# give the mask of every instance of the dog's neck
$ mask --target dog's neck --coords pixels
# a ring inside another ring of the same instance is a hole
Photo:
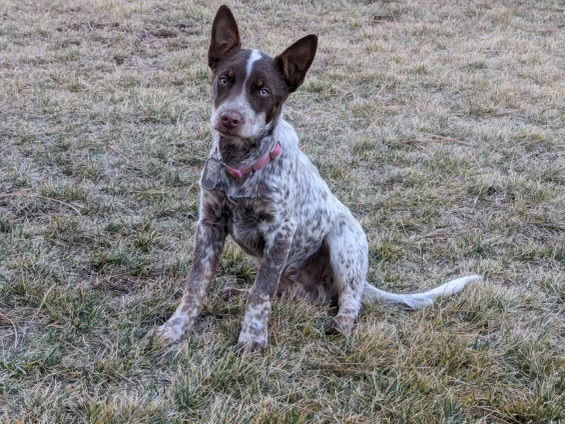
[[[252,166],[259,160],[267,154],[274,148],[276,141],[272,131],[271,131],[259,139],[251,141],[249,140],[241,140],[225,137],[218,133],[218,145],[222,161],[228,166],[236,168],[243,168]]]

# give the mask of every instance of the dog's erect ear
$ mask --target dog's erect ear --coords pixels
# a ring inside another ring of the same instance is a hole
[[[281,54],[275,58],[275,60],[287,82],[291,92],[295,91],[303,82],[306,74],[312,63],[316,53],[318,39],[316,35],[310,34],[297,41],[289,47]]]
[[[214,20],[212,28],[211,41],[208,53],[208,65],[214,70],[221,58],[234,49],[237,49],[241,47],[240,39],[236,21],[230,9],[226,5],[222,5],[218,10]]]

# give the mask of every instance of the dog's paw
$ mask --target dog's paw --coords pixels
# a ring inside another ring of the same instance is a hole
[[[238,349],[240,353],[245,354],[258,353],[262,353],[266,351],[268,344],[268,337],[266,332],[260,332],[256,334],[251,334],[246,331],[242,331],[238,339]]]
[[[342,317],[335,317],[335,318],[326,323],[324,327],[324,331],[326,335],[341,335],[347,337],[349,337],[353,329],[353,322]]]
[[[242,342],[238,343],[238,350],[240,354],[264,354],[267,349],[267,344],[265,343],[254,341],[243,343]]]
[[[169,345],[179,341],[183,338],[185,331],[181,326],[176,325],[172,325],[168,322],[158,327],[153,334],[153,338],[156,343],[163,345]]]
[[[169,344],[180,341],[184,336],[186,332],[191,326],[191,322],[188,316],[180,310],[180,306],[175,313],[162,325],[158,327],[154,334],[155,338],[164,344]]]

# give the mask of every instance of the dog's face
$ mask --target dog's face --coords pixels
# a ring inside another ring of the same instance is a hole
[[[272,130],[281,112],[283,103],[291,92],[295,91],[302,83],[315,55],[317,44],[317,36],[309,35],[297,41],[277,57],[272,58],[257,50],[242,49],[235,19],[228,6],[221,6],[218,11],[214,20],[208,58],[209,65],[213,72],[213,108],[211,120],[212,127],[225,138],[243,143],[253,143]]]

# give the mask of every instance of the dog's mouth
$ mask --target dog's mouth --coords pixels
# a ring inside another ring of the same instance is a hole
[[[215,126],[214,129],[216,131],[221,135],[227,137],[232,137],[230,138],[236,137],[240,137],[237,131],[231,131],[223,127],[218,125],[219,126]]]
[[[220,142],[224,144],[233,145],[253,145],[256,143],[256,139],[253,137],[247,137],[243,136],[236,130],[229,130],[220,126],[213,127],[215,131],[217,131],[220,135]]]

